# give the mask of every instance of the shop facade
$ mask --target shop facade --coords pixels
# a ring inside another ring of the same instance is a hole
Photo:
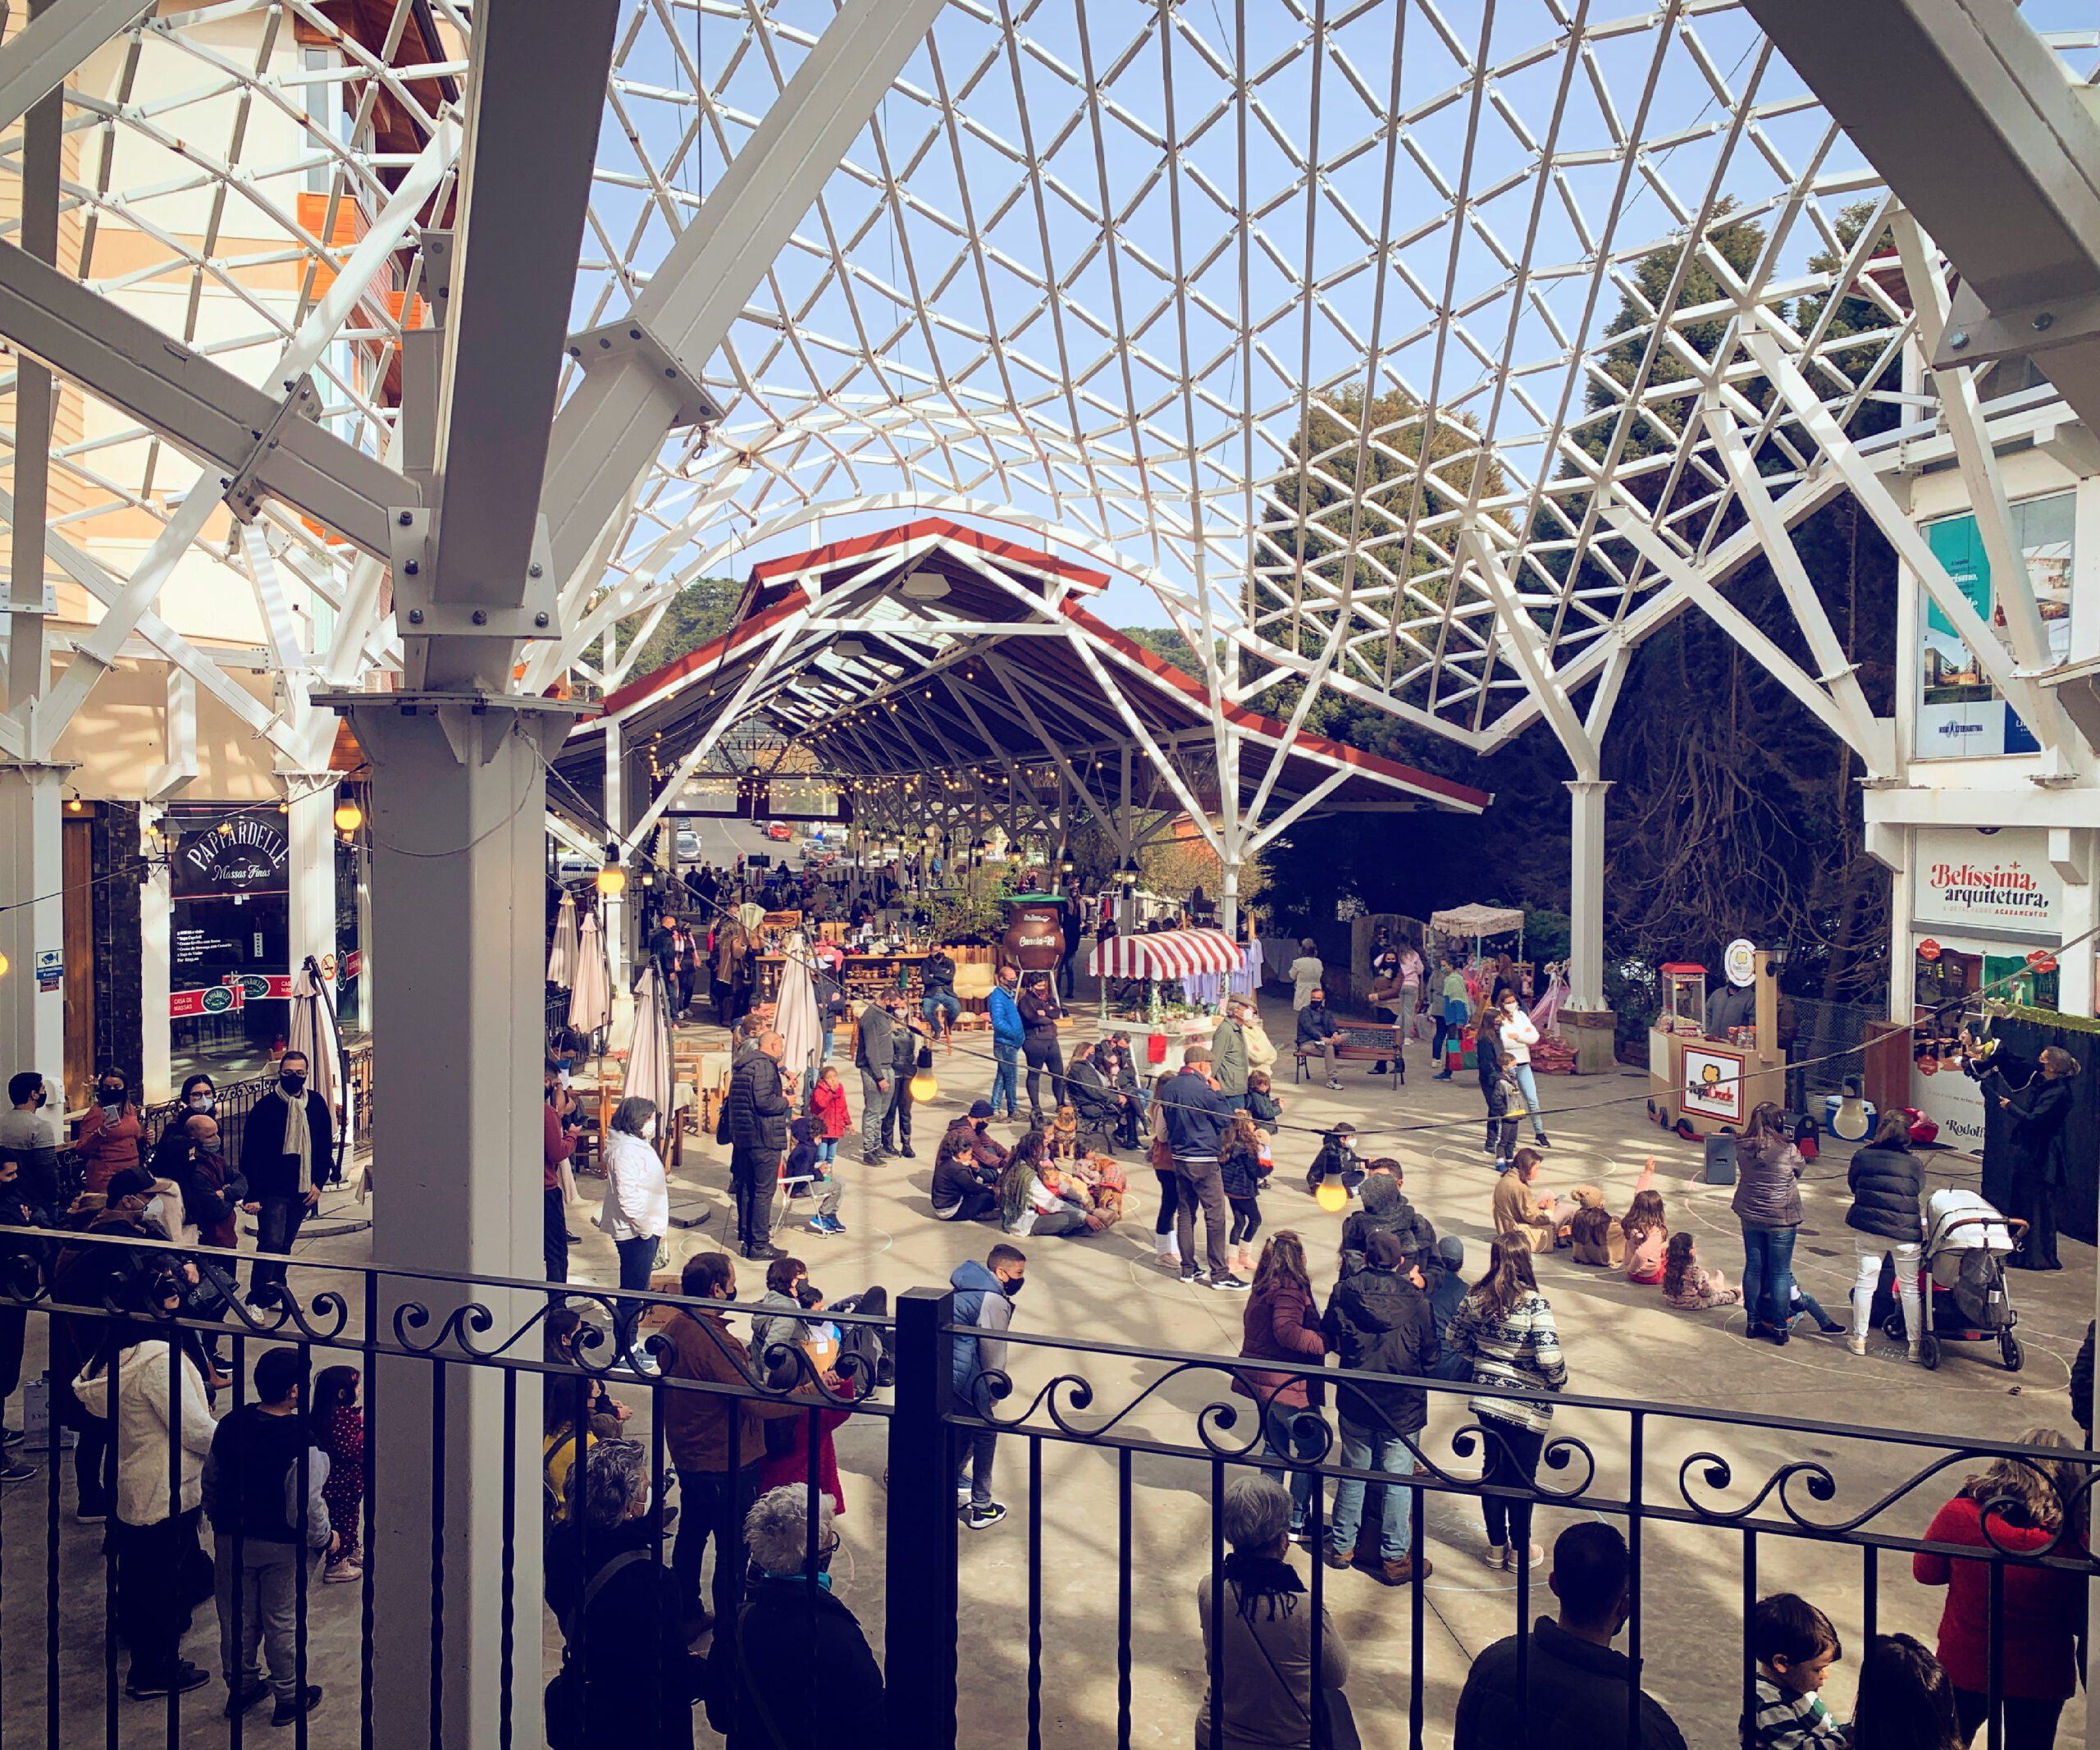
[[[2073,735],[2055,760],[1907,573],[1900,583],[1895,776],[1867,788],[1868,847],[1892,870],[1890,1017],[1911,1027],[1908,1102],[1938,1122],[1941,1142],[1975,1153],[1984,1146],[1985,1108],[1980,1089],[1961,1068],[1960,1032],[1980,1024],[1991,1002],[2088,1018],[2095,1013],[2096,975],[2093,874],[2100,816],[2093,752]],[[2024,564],[2052,667],[2100,654],[2100,477],[2078,473],[2086,447],[2048,441],[2008,449],[1997,458],[2011,514],[2010,534]],[[1910,478],[1911,510],[1933,554],[1987,624],[2003,629],[2008,602],[1992,570],[1960,470],[1942,467]]]

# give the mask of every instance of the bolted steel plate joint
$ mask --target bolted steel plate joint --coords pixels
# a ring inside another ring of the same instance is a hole
[[[398,522],[400,526],[405,528],[410,526],[413,521],[412,512],[403,510],[398,514]]]
[[[424,619],[423,610],[418,608],[409,610],[409,619],[411,624],[421,625]]]
[[[477,627],[485,626],[487,623],[487,615],[485,610],[475,609],[472,614],[472,623]]]
[[[548,627],[550,621],[550,615],[544,611],[535,614],[534,623],[536,628],[543,629]]]
[[[1970,338],[1966,331],[1957,331],[1949,336],[1947,343],[1951,350],[1956,350],[1965,349],[1969,344]]]
[[[543,567],[536,561],[528,565],[528,577],[537,578],[543,575]]]
[[[419,572],[419,562],[412,560],[405,562],[404,568],[405,574],[412,576],[418,575]]]

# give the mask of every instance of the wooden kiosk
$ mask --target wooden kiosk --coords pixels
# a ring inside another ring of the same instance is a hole
[[[1659,1125],[1695,1137],[1744,1131],[1750,1110],[1767,1100],[1784,1107],[1786,1060],[1777,1043],[1777,979],[1766,950],[1757,949],[1752,953],[1755,1026],[1733,1030],[1734,1039],[1710,1039],[1705,1031],[1706,970],[1696,964],[1673,963],[1660,967],[1664,999],[1650,1035],[1650,1113]]]

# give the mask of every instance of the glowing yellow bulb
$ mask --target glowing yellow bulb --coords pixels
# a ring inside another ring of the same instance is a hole
[[[363,818],[362,810],[355,802],[345,801],[336,806],[333,812],[333,822],[337,829],[346,833],[353,832],[362,824]]]
[[[9,968],[10,962],[5,953],[0,953],[0,976],[5,976]]]
[[[938,1095],[939,1087],[937,1079],[929,1072],[922,1072],[914,1076],[909,1085],[909,1091],[914,1103],[929,1103]]]
[[[1316,1202],[1321,1209],[1330,1213],[1337,1213],[1346,1208],[1349,1201],[1349,1194],[1339,1177],[1331,1177],[1322,1181],[1315,1192]]]
[[[615,896],[623,892],[627,883],[627,874],[619,865],[607,865],[600,869],[595,880],[597,892],[608,896]]]

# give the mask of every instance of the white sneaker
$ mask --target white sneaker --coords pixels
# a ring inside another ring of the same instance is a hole
[[[1908,1345],[1907,1352],[1907,1359],[1912,1363],[1920,1362],[1921,1353],[1921,1345],[1916,1342],[1913,1342]]]
[[[1506,1549],[1503,1545],[1488,1544],[1479,1552],[1478,1558],[1484,1565],[1494,1570],[1501,1570],[1505,1565]]]
[[[1865,1336],[1852,1336],[1847,1338],[1847,1346],[1850,1353],[1856,1356],[1864,1356],[1867,1351]]]
[[[1338,1080],[1330,1080],[1326,1084],[1326,1088],[1334,1091],[1346,1091],[1344,1085]]]

